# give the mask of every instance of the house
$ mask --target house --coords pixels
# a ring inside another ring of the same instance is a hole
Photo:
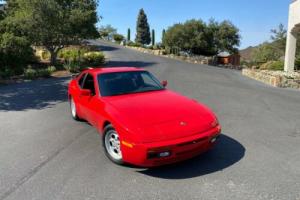
[[[228,65],[239,66],[240,64],[240,55],[238,54],[231,54],[227,52],[222,52],[217,55],[217,63],[223,65]]]
[[[295,62],[296,50],[297,36],[299,39],[300,33],[300,0],[292,0],[292,1],[289,8],[289,20],[288,24],[287,41],[286,47],[285,64],[284,70],[287,72],[293,72],[295,69]]]

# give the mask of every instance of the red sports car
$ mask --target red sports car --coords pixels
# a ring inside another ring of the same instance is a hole
[[[97,129],[102,136],[103,140],[103,146],[105,153],[109,159],[118,164],[128,163],[139,166],[150,167],[168,164],[188,159],[196,156],[210,149],[215,143],[222,130],[215,115],[205,106],[195,101],[165,88],[167,84],[166,80],[160,83],[152,74],[145,70],[131,67],[119,67],[115,68],[87,69],[74,78],[69,84],[68,95],[70,103],[72,117],[77,120],[82,119],[86,120]]]

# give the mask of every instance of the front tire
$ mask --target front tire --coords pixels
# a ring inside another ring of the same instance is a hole
[[[104,151],[107,157],[113,162],[119,165],[123,165],[124,163],[122,157],[121,146],[120,142],[119,135],[112,125],[107,125],[104,130],[103,141],[103,145]]]
[[[77,109],[76,104],[73,98],[71,96],[70,99],[70,107],[71,115],[74,120],[79,121],[80,119],[77,114]]]

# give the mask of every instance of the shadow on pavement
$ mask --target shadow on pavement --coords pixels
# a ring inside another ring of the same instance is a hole
[[[33,81],[25,83],[14,84],[0,87],[0,111],[21,111],[29,109],[41,109],[46,108],[61,102],[67,101],[67,81],[70,79],[68,78],[53,78]]]
[[[218,143],[213,149],[208,152],[190,160],[180,163],[172,165],[164,166],[156,168],[151,168],[139,171],[138,172],[149,176],[161,178],[166,179],[184,179],[191,178],[208,174],[220,171],[231,166],[241,160],[244,156],[246,151],[242,144],[230,137],[225,135],[221,135]]]
[[[89,45],[94,46],[98,49],[102,51],[114,51],[120,49],[117,47],[115,47],[108,45],[98,43],[100,42],[96,40],[87,40],[85,43]]]
[[[111,46],[101,45],[97,45],[97,48],[102,51],[114,51],[119,49],[119,48]]]
[[[137,61],[108,61],[105,65],[105,67],[139,67],[137,68],[151,67],[155,65],[157,63],[153,62],[149,62]]]

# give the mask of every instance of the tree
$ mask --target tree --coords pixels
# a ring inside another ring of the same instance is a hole
[[[184,51],[186,51],[194,54],[211,55],[210,49],[210,45],[208,37],[209,35],[206,34],[206,25],[203,21],[199,20],[196,20],[192,19],[194,20],[189,20],[187,21],[183,24],[176,24],[171,27],[167,30],[163,39],[163,45],[171,49],[178,48]]]
[[[224,21],[220,23],[217,29],[216,37],[215,39],[216,47],[218,50],[219,51],[226,51],[230,53],[235,53],[238,51],[236,47],[240,45],[240,40],[239,29],[233,25],[230,21]]]
[[[124,36],[120,34],[115,34],[114,33],[113,38],[116,42],[120,44],[124,39]]]
[[[163,37],[163,45],[169,48],[180,48],[181,50],[200,55],[215,55],[222,51],[227,51],[231,53],[235,53],[240,42],[239,30],[231,23],[228,21],[223,21],[221,24],[212,19],[208,24],[207,24],[201,20],[192,19],[187,21],[184,23],[175,24],[167,30]]]
[[[275,29],[271,29],[271,36],[272,44],[278,51],[282,56],[285,54],[286,42],[287,34],[287,30],[285,29],[283,24],[279,24],[278,28]]]
[[[51,53],[51,63],[54,64],[56,63],[57,54],[59,50],[68,45],[79,44],[84,39],[96,38],[98,35],[95,25],[98,20],[96,10],[97,4],[97,0],[81,1],[83,0],[10,0],[8,3],[8,9],[7,16],[4,21],[8,30],[13,32],[17,36],[26,36],[34,45],[43,46]],[[10,4],[14,6],[10,7]]]
[[[0,72],[3,71],[8,70],[12,72],[12,74],[22,74],[23,70],[23,67],[29,62],[33,60],[33,50],[30,46],[30,42],[24,37],[15,36],[13,33],[5,32],[7,33],[0,33]]]
[[[280,52],[276,49],[272,43],[268,43],[266,42],[255,49],[252,56],[253,56],[254,62],[259,63],[264,63],[270,61],[277,61],[279,60],[281,56]]]
[[[107,25],[105,26],[101,26],[99,30],[100,36],[100,38],[102,38],[110,41],[111,39],[112,41],[113,35],[117,33],[117,29],[111,26],[112,25]]]
[[[156,30],[152,29],[152,38],[151,36],[152,46],[156,45],[155,44],[155,31]]]
[[[141,45],[146,45],[150,44],[151,40],[150,34],[150,30],[148,22],[147,17],[143,9],[142,8],[139,12],[138,19],[137,19],[136,36],[136,43],[143,44]]]
[[[131,32],[130,28],[128,28],[127,33],[127,41],[130,41],[131,39]]]

